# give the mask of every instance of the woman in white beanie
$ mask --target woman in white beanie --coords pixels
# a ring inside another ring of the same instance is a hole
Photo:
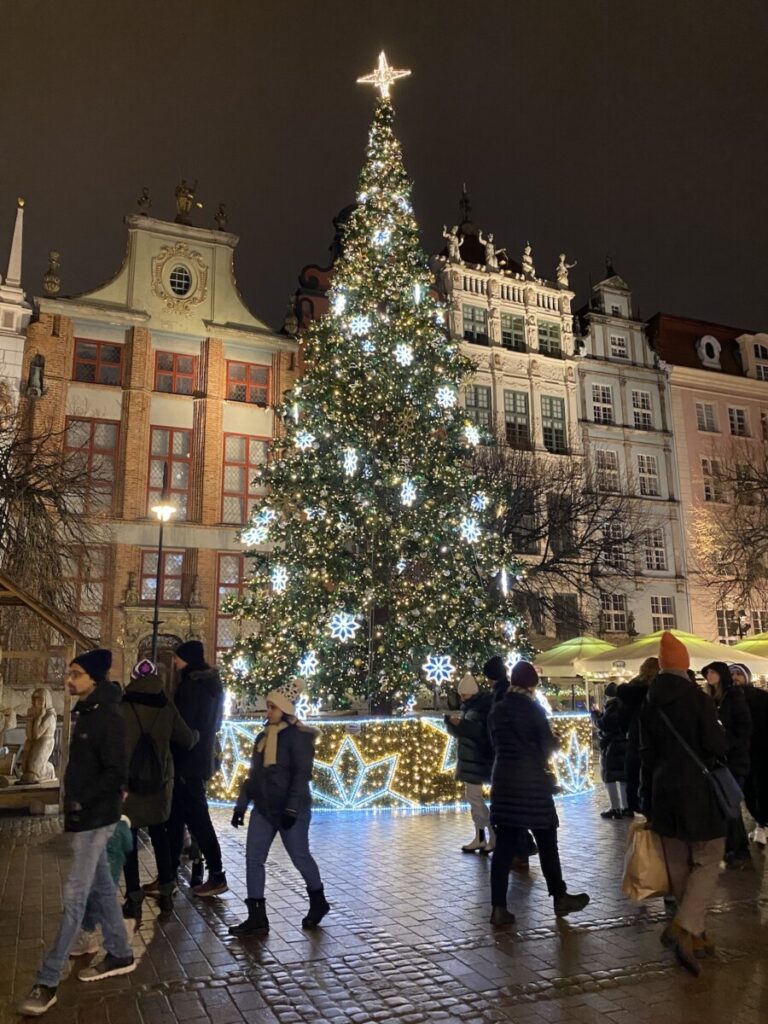
[[[265,865],[272,842],[278,832],[289,856],[306,883],[310,906],[301,924],[306,929],[314,929],[331,908],[327,901],[318,867],[309,849],[308,835],[311,817],[310,782],[313,768],[315,731],[298,722],[294,709],[302,688],[296,681],[290,681],[267,695],[266,729],[255,740],[249,774],[242,786],[231,823],[236,828],[244,824],[247,807],[252,802],[246,845],[247,919],[229,929],[231,935],[248,935],[268,932],[269,926],[265,903]]]
[[[490,825],[489,811],[482,792],[482,784],[490,782],[493,760],[493,755],[487,725],[488,716],[493,700],[492,692],[480,692],[475,678],[467,672],[458,683],[457,692],[460,702],[460,714],[456,713],[445,716],[445,723],[449,734],[457,738],[457,752],[456,779],[464,783],[465,794],[475,828],[475,837],[461,848],[464,853],[491,853],[495,845],[494,832]]]

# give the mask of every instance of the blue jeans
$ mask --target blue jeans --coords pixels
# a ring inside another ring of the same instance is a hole
[[[294,826],[287,830],[276,826],[254,809],[250,812],[246,848],[246,866],[247,896],[251,899],[263,899],[265,890],[265,865],[271,845],[278,831],[284,846],[292,862],[303,878],[309,891],[315,891],[323,887],[318,867],[310,852],[308,838],[311,815],[310,807],[300,811]]]
[[[89,897],[93,916],[91,924],[100,923],[106,952],[117,958],[130,958],[132,954],[120,908],[116,899],[116,888],[110,870],[106,854],[106,845],[115,827],[115,824],[72,834],[72,864],[63,888],[63,916],[55,942],[46,954],[37,976],[36,983],[51,987],[58,986],[62,972],[68,960],[70,950],[80,931]]]

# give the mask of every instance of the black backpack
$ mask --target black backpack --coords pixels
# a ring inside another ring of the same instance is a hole
[[[141,726],[141,722],[135,707],[131,704],[140,729],[140,736],[133,750],[128,767],[128,792],[141,796],[153,795],[163,789],[164,785],[163,767],[158,753],[156,744],[151,734],[160,711],[156,715],[149,732],[145,732]]]

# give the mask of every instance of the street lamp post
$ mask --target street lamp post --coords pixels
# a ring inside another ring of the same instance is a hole
[[[174,506],[168,501],[167,492],[168,463],[163,466],[163,477],[160,501],[151,508],[159,523],[159,531],[157,555],[156,583],[154,601],[154,611],[152,625],[152,660],[156,665],[157,659],[159,623],[159,609],[161,593],[164,526],[170,519],[176,510]]]

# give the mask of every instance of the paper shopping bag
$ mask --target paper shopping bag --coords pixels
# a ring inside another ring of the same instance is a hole
[[[632,822],[629,829],[622,882],[622,892],[630,899],[637,902],[653,897],[666,895],[669,891],[669,880],[661,838],[649,828],[645,820],[641,819]]]

